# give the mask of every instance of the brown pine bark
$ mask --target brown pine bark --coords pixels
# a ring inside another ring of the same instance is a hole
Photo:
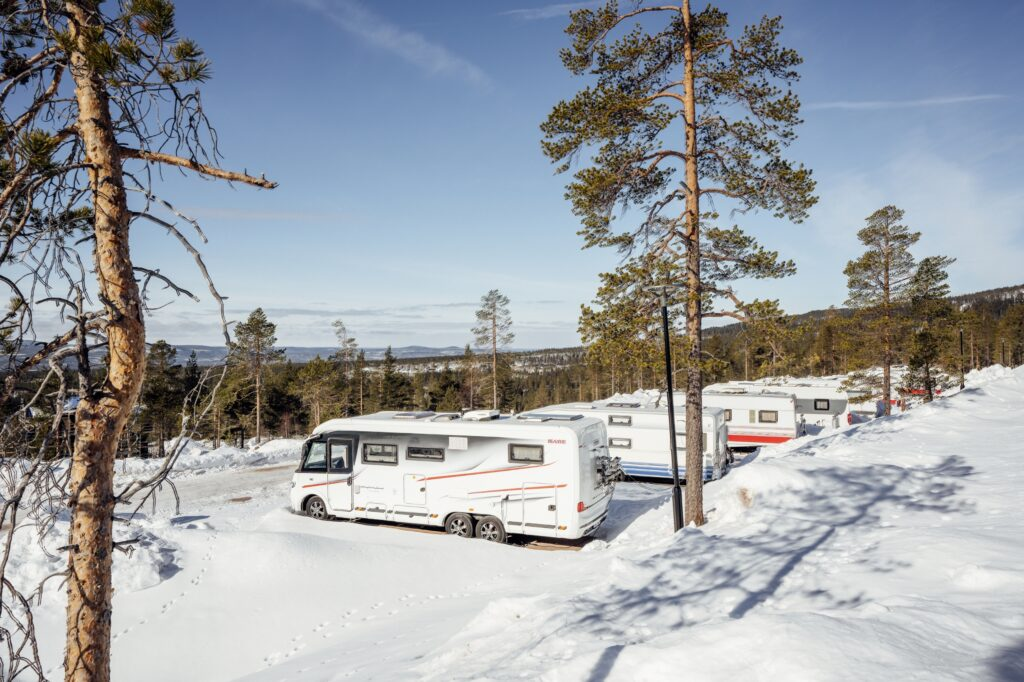
[[[492,319],[492,377],[493,405],[492,409],[498,409],[497,388],[497,313]]]
[[[891,264],[889,239],[887,235],[884,247],[883,268],[883,298],[884,304],[883,322],[884,326],[883,337],[884,348],[883,367],[883,389],[884,415],[891,415],[891,375],[893,335],[892,324],[890,273]]]
[[[693,30],[689,0],[684,0],[682,9],[685,28],[684,47],[684,118],[686,129],[685,175],[687,184],[685,237],[686,241],[687,273],[686,327],[687,335],[686,430],[686,476],[684,522],[700,526],[705,523],[703,502],[702,374],[701,370],[702,352],[701,328],[700,219],[697,156]]]
[[[119,152],[104,82],[86,59],[90,31],[97,31],[98,8],[95,0],[66,1],[73,47],[69,56],[79,113],[77,130],[91,166],[89,174],[94,207],[95,261],[98,289],[108,313],[109,366],[104,384],[82,395],[77,411],[76,441],[72,460],[69,485],[71,511],[65,674],[67,682],[105,681],[110,679],[111,576],[113,543],[112,518],[114,508],[113,477],[117,443],[140,392],[145,366],[145,339],[141,300],[133,272],[129,249],[129,215]]]

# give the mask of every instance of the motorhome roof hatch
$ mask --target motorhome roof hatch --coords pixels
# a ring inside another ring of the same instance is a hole
[[[464,420],[473,421],[485,421],[498,419],[500,415],[499,410],[473,410],[465,413],[461,416]]]
[[[567,414],[556,414],[536,412],[519,414],[517,419],[535,421],[575,421],[583,418],[583,415],[577,414],[565,415]]]

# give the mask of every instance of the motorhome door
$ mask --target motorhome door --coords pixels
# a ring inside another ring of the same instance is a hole
[[[329,507],[334,510],[341,511],[350,511],[353,507],[353,483],[352,478],[356,444],[355,439],[351,437],[329,436],[327,441],[329,466],[327,474],[327,490]]]

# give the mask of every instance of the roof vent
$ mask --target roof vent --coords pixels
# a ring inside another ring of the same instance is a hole
[[[565,415],[567,414],[557,414],[537,412],[520,414],[517,418],[521,420],[532,421],[575,421],[583,418],[583,415],[577,414]]]
[[[460,418],[460,414],[456,412],[447,412],[445,413],[439,413],[432,417],[431,417],[430,421],[451,421]]]
[[[486,421],[498,419],[500,415],[499,410],[475,410],[466,412],[462,416],[463,419],[469,421]]]
[[[610,402],[606,403],[606,407],[623,408],[640,408],[642,405],[638,402]]]
[[[391,417],[394,419],[421,419],[434,416],[435,413],[431,411],[419,411],[417,412],[400,412],[396,413]]]

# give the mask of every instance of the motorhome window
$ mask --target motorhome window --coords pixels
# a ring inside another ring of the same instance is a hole
[[[707,451],[708,447],[708,440],[707,433],[705,432],[703,433],[702,434],[702,449],[703,451]]]
[[[363,445],[362,458],[363,463],[397,465],[398,463],[398,446],[393,444],[376,444],[366,443]]]
[[[543,446],[537,445],[509,444],[509,462],[542,463],[544,460],[543,452],[544,452]]]
[[[816,399],[814,402],[814,409],[817,411],[828,411],[830,408],[830,401],[827,399]]]
[[[619,415],[609,415],[609,425],[617,425],[630,426],[632,421],[631,416]]]
[[[625,438],[610,438],[609,441],[609,447],[616,448],[631,449],[631,439]]]
[[[779,412],[775,411],[762,410],[758,412],[758,421],[762,423],[778,423],[778,413]]]
[[[329,440],[330,462],[330,468],[334,471],[350,469],[350,443],[347,441],[339,441]]]
[[[732,420],[732,410],[730,409],[725,409],[724,412],[724,418],[727,422]]]
[[[326,443],[322,442],[312,442],[309,446],[302,468],[305,471],[326,471],[327,467],[326,448]]]
[[[413,446],[408,446],[406,452],[406,459],[411,460],[445,461],[445,450],[442,448],[433,448]]]

